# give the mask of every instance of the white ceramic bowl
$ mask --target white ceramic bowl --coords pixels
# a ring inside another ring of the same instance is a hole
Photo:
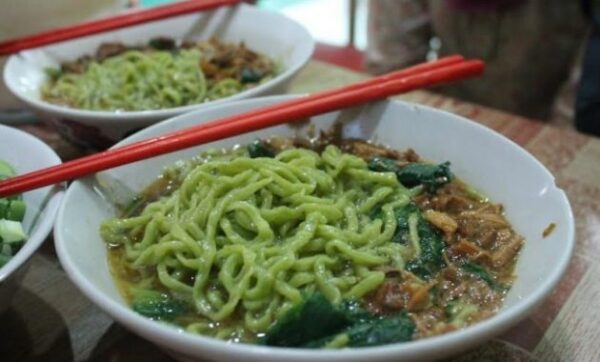
[[[174,327],[149,320],[135,313],[125,304],[108,270],[105,245],[98,235],[99,224],[103,220],[114,215],[111,207],[83,182],[75,182],[68,189],[56,223],[55,240],[60,261],[71,279],[92,301],[123,325],[183,359],[266,361],[399,361],[431,359],[450,355],[482,342],[514,325],[553,290],[568,264],[574,245],[574,222],[570,206],[564,192],[556,186],[552,175],[534,158],[516,144],[487,128],[455,115],[430,108],[396,101],[384,101],[313,118],[312,122],[317,130],[330,127],[335,120],[344,122],[344,136],[375,140],[398,149],[413,147],[422,156],[436,162],[451,160],[454,173],[498,202],[504,204],[508,218],[516,230],[527,239],[516,268],[517,280],[507,296],[503,309],[494,317],[465,329],[440,336],[407,343],[357,349],[329,350],[309,350],[278,348],[230,343],[182,332]],[[304,133],[308,129],[283,125],[117,168],[107,172],[134,190],[140,190],[176,160],[188,158],[207,148],[249,143],[257,138],[278,135],[290,136]],[[292,98],[288,95],[241,101],[186,114],[153,126],[132,136],[119,144],[125,144],[213,119]],[[541,233],[552,222],[557,224],[555,231],[544,240]]]
[[[234,7],[223,7],[216,10],[171,18],[82,38],[19,53],[10,57],[4,70],[4,80],[9,90],[44,119],[54,124],[61,133],[70,140],[85,146],[105,147],[142,128],[159,121],[196,109],[204,107],[207,103],[157,110],[117,112],[81,110],[53,104],[40,99],[40,88],[47,78],[44,69],[48,67],[56,67],[62,62],[76,59],[84,54],[93,54],[100,44],[106,42],[120,42],[133,45],[144,44],[150,39],[161,36],[190,40],[207,39],[214,36],[227,41],[235,42],[244,41],[249,48],[268,56],[281,64],[283,71],[271,80],[253,88],[223,99],[210,102],[212,104],[265,95],[282,93],[294,76],[308,61],[313,53],[314,41],[306,29],[299,24],[281,14],[242,4]]]
[[[47,187],[22,194],[26,205],[26,212],[23,224],[28,237],[24,245],[12,259],[0,269],[0,314],[9,306],[12,297],[18,288],[20,281],[24,275],[30,258],[42,244],[50,233],[64,192],[61,187]],[[28,133],[6,126],[0,125],[0,159],[9,162],[18,174],[29,172],[42,168],[60,164],[61,160],[49,146]]]

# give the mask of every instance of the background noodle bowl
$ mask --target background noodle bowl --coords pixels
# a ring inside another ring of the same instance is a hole
[[[75,60],[61,64],[59,68],[47,68],[50,79],[42,88],[43,100],[75,108],[104,111],[135,111],[177,107],[201,103],[231,96],[242,91],[256,86],[276,76],[279,71],[274,61],[249,49],[242,43],[237,44],[224,42],[216,38],[197,42],[185,41],[179,43],[171,38],[162,37],[152,39],[146,44],[131,47],[121,43],[103,43],[94,54],[86,55]]]
[[[314,40],[303,26],[280,14],[243,4],[233,7],[222,7],[212,11],[184,15],[81,38],[18,53],[10,57],[4,69],[4,81],[10,91],[46,121],[52,123],[63,136],[75,143],[98,148],[106,148],[135,131],[162,120],[202,107],[206,107],[233,100],[284,92],[291,80],[310,58],[314,47]],[[77,109],[48,102],[42,98],[41,89],[47,81],[46,68],[58,68],[61,63],[70,62],[84,55],[94,54],[102,43],[117,43],[133,46],[145,44],[151,39],[167,35],[178,42],[207,40],[214,37],[226,42],[237,44],[243,42],[246,47],[273,60],[282,70],[275,76],[255,86],[232,95],[202,103],[149,110],[109,111]]]

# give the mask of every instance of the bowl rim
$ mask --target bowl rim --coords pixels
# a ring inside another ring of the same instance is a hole
[[[256,86],[230,96],[211,101],[170,108],[163,108],[151,110],[131,111],[98,111],[74,108],[51,103],[40,98],[20,91],[16,84],[10,80],[10,70],[14,69],[15,65],[19,58],[24,58],[31,51],[42,51],[49,46],[39,48],[32,50],[27,50],[11,55],[6,62],[3,72],[3,80],[8,90],[21,101],[33,107],[48,113],[57,114],[70,119],[93,119],[105,122],[120,122],[124,120],[134,121],[139,119],[158,118],[166,119],[174,116],[204,108],[208,105],[215,105],[248,98],[252,98],[271,88],[275,88],[286,81],[308,64],[315,50],[315,40],[307,29],[301,24],[294,20],[279,13],[241,3],[231,8],[241,7],[250,11],[266,13],[270,16],[275,16],[288,22],[291,27],[295,27],[299,37],[303,38],[301,43],[305,51],[300,54],[297,61],[270,80]],[[109,34],[115,31],[110,31],[103,34]],[[158,22],[164,19],[153,21]],[[35,90],[39,92],[39,87]]]
[[[28,236],[23,246],[5,265],[0,268],[0,283],[4,282],[18,269],[28,261],[49,236],[54,224],[63,197],[65,192],[61,186],[52,186],[48,193],[47,201],[44,206],[46,213],[44,217],[38,220],[38,226],[34,233]],[[61,164],[62,162],[60,158],[52,148],[38,138],[26,132],[16,128],[0,124],[0,132],[4,133],[8,132],[16,139],[28,139],[31,143],[36,144],[36,147],[46,153],[50,158],[52,162],[47,164],[48,167]]]
[[[205,336],[188,333],[177,327],[164,323],[153,321],[136,313],[130,308],[106,296],[81,274],[70,257],[61,232],[65,225],[64,215],[70,195],[74,189],[75,182],[66,191],[65,200],[60,207],[54,232],[54,238],[58,257],[68,276],[86,296],[118,322],[154,343],[165,346],[174,351],[189,355],[196,355],[200,349],[207,354],[227,356],[242,356],[258,358],[267,354],[278,358],[303,359],[326,358],[337,361],[377,360],[397,355],[413,358],[442,351],[449,355],[454,350],[462,349],[462,346],[471,345],[482,338],[489,339],[512,326],[522,319],[551,293],[561,279],[571,259],[575,245],[575,232],[573,212],[565,192],[555,184],[555,178],[544,165],[523,148],[503,135],[485,126],[453,113],[427,106],[399,100],[390,99],[382,102],[396,102],[416,109],[451,118],[465,127],[475,128],[499,138],[520,150],[534,167],[539,167],[552,182],[547,191],[556,193],[569,217],[562,222],[566,227],[565,249],[554,269],[536,289],[507,309],[503,309],[492,317],[465,328],[445,334],[408,342],[369,347],[347,348],[336,350],[277,347],[232,343]],[[187,114],[180,115],[151,126],[121,141],[113,147],[125,144],[134,136],[152,132],[191,116],[197,116],[210,109],[203,109]],[[301,97],[301,95],[279,95],[240,100],[234,104],[219,105],[209,108],[213,111],[241,104],[250,104],[261,101],[283,101]]]

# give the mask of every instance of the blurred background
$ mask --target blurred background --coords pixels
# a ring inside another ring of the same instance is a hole
[[[436,90],[451,96],[554,124],[560,127],[575,128],[585,132],[600,135],[600,78],[599,62],[594,61],[594,54],[600,53],[600,45],[587,47],[588,39],[593,39],[593,14],[600,1],[592,0],[308,0],[256,0],[247,2],[266,9],[281,12],[303,24],[318,42],[314,59],[332,63],[359,72],[378,74],[444,55],[456,53],[485,60],[487,64],[486,74],[483,78]],[[69,8],[61,18],[47,19],[28,27],[29,32],[46,27],[57,26],[56,22],[73,23],[75,18],[98,17],[125,7],[152,7],[177,0],[102,0],[94,1],[60,0],[41,2],[34,0],[19,1],[19,6],[0,15],[0,38],[18,35],[19,29],[3,19],[14,20],[17,12],[38,11],[39,6]],[[581,79],[586,79],[586,85],[579,87]],[[586,70],[581,64],[589,64]]]
[[[282,12],[305,25],[319,42],[315,56],[319,60],[326,61],[358,71],[378,74],[444,55],[458,53],[468,57],[479,57],[487,62],[486,75],[482,78],[437,90],[462,99],[551,123],[557,126],[571,128],[575,126],[575,104],[584,50],[591,26],[584,12],[585,1],[538,0],[295,0],[258,0],[256,5]],[[598,125],[586,126],[580,128],[598,133]]]

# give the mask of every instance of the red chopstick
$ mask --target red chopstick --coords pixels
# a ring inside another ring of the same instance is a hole
[[[324,100],[329,97],[333,97],[343,92],[354,90],[380,83],[386,80],[390,80],[423,72],[436,69],[464,61],[463,57],[459,55],[451,55],[435,61],[423,63],[377,77],[338,88],[330,90],[323,91],[313,94],[314,97],[318,97]],[[169,134],[172,137],[176,135],[217,126],[220,126],[225,123],[236,122],[242,120],[246,117],[260,115],[268,112],[272,109],[277,109],[281,110],[285,108],[296,107],[300,106],[305,103],[312,101],[313,97],[300,97],[300,98],[288,101],[287,102],[249,111],[242,114],[231,116],[225,119],[199,125],[173,132]],[[123,151],[137,149],[156,142],[156,138],[141,141],[120,147]],[[91,162],[104,157],[104,153],[100,152],[86,157],[86,162]],[[78,167],[73,161],[63,166]]]
[[[231,6],[240,3],[240,0],[188,0],[166,5],[154,7],[146,10],[136,11],[112,17],[91,21],[71,26],[59,28],[29,36],[14,39],[6,41],[0,43],[0,56],[14,53],[24,50],[72,39],[152,21],[194,12],[204,11],[223,6]]]
[[[458,62],[408,75],[396,77],[385,75],[360,83],[335,91],[324,92],[330,94],[325,96],[319,93],[303,98],[304,102],[298,103],[294,100],[210,122],[134,144],[109,150],[96,155],[85,157],[62,164],[9,179],[0,182],[0,197],[50,185],[96,172],[197,145],[288,122],[384,98],[396,94],[420,88],[437,85],[480,75],[483,71],[484,63],[478,60]]]
[[[346,92],[381,83],[381,82],[395,79],[406,76],[419,74],[419,73],[436,69],[464,61],[464,57],[457,55],[451,55],[435,61],[422,63],[403,69],[341,87],[329,90],[323,91],[313,94],[314,97],[324,98],[335,96],[342,92]],[[280,104],[275,105],[244,113],[239,115],[228,117],[224,120],[211,122],[210,125],[202,124],[191,128],[195,129],[200,129],[217,125],[224,123],[234,122],[252,115],[257,115],[266,113],[272,108],[295,107],[312,100],[312,97],[303,97]],[[151,138],[150,140],[137,142],[126,147],[137,148],[144,144],[154,142]],[[188,129],[173,132],[172,134],[186,133],[191,130]]]
[[[181,134],[198,131],[212,127],[219,127],[226,123],[242,121],[246,117],[262,115],[269,112],[274,109],[280,111],[291,108],[302,106],[303,104],[312,102],[315,97],[319,97],[323,102],[330,97],[334,97],[341,93],[362,88],[381,83],[383,81],[396,79],[407,76],[414,75],[427,71],[437,69],[464,61],[463,57],[459,55],[452,55],[435,61],[423,63],[404,69],[392,72],[381,76],[331,90],[323,91],[315,94],[311,97],[302,97],[282,103],[246,112],[242,114],[231,116],[225,119],[208,123],[202,124],[170,133],[168,137],[174,137]],[[75,160],[62,165],[63,172],[68,172],[69,168],[75,170],[82,165],[80,163],[96,162],[105,157],[105,152],[101,152],[86,157],[85,159]],[[146,147],[156,142],[158,138],[153,138],[120,147],[122,152],[134,152],[134,150]],[[29,173],[30,177],[38,177],[43,178],[46,174],[46,170]],[[11,183],[7,179],[7,186]]]

